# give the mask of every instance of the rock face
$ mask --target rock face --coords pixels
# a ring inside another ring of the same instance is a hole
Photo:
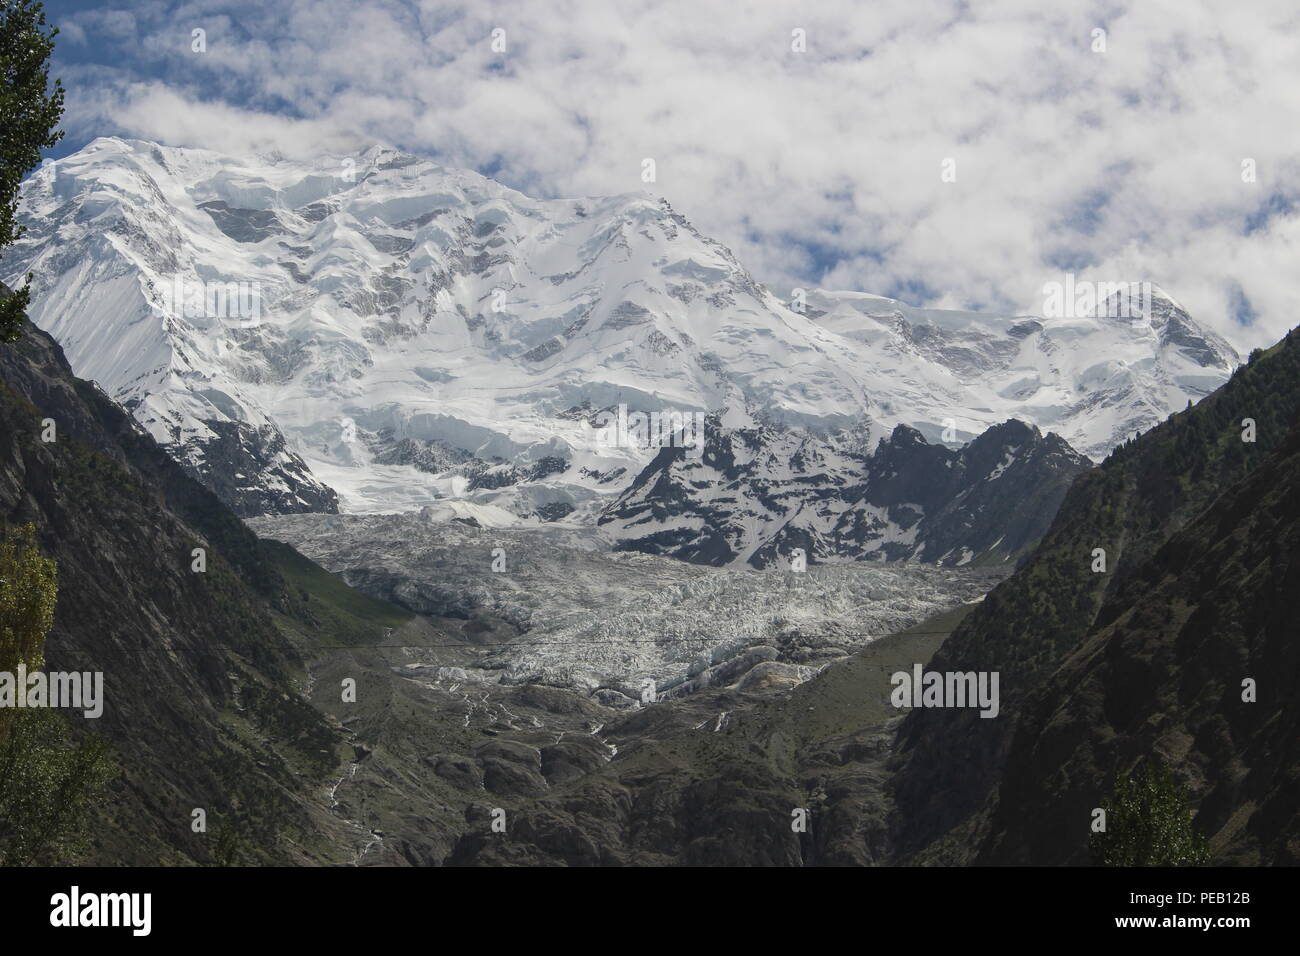
[[[338,498],[335,492],[314,479],[302,458],[286,447],[284,436],[269,423],[258,428],[241,421],[211,420],[208,425],[214,437],[190,439],[178,460],[188,473],[216,493],[237,516],[246,517],[270,512],[277,513],[318,512],[338,513]]]
[[[4,279],[35,273],[32,319],[62,343],[78,376],[98,382],[179,460],[241,514],[334,510],[382,512],[415,510],[442,498],[485,510],[480,519],[526,524],[590,522],[657,453],[644,442],[605,440],[592,418],[623,405],[630,414],[720,414],[728,427],[755,429],[768,422],[804,432],[814,443],[839,430],[861,431],[872,444],[904,424],[937,444],[950,421],[959,444],[1012,417],[1057,434],[1092,459],[1220,385],[1239,361],[1233,349],[1157,290],[1137,314],[1042,318],[923,309],[869,294],[814,290],[788,305],[762,287],[725,246],[703,235],[665,201],[642,194],[579,200],[536,201],[481,176],[376,146],[360,156],[309,164],[104,138],[37,171],[22,187],[24,238],[6,251]],[[535,466],[547,458],[569,463],[562,472]]]
[[[1220,863],[1300,863],[1300,785],[1294,688],[1300,685],[1300,653],[1295,637],[1294,595],[1300,582],[1300,515],[1296,503],[1300,478],[1300,333],[1293,331],[1281,344],[1255,358],[1212,396],[1126,445],[1074,483],[1040,547],[1018,572],[994,590],[937,653],[930,670],[1000,672],[1001,712],[997,719],[980,719],[964,709],[923,709],[910,713],[899,732],[902,755],[894,785],[902,858],[909,861],[1054,864],[1087,862],[1088,817],[1121,774],[1153,756],[1172,766],[1194,797],[1197,823]],[[1105,551],[1106,571],[1096,570],[1097,548]],[[1242,698],[1251,681],[1258,689],[1253,703]],[[1249,418],[1257,440],[1242,441]]]
[[[788,565],[800,551],[811,562],[912,560],[949,566],[1009,561],[1031,549],[1048,527],[1070,482],[1091,464],[1061,439],[1015,420],[996,425],[959,449],[930,444],[917,430],[901,425],[868,456],[845,444],[766,427],[723,431],[715,418],[706,423],[704,454],[692,457],[684,448],[665,448],[601,516],[598,522],[622,549],[669,555],[702,564]]]

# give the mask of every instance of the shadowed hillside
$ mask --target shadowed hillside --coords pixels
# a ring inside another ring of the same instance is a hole
[[[1296,688],[1300,686],[1294,620],[1297,566],[1295,425],[1300,418],[1300,336],[1293,333],[1271,350],[1258,354],[1216,393],[1121,448],[1074,483],[1044,541],[1022,569],[996,589],[943,646],[930,666],[936,670],[1001,672],[1002,715],[983,721],[969,711],[934,709],[911,712],[899,733],[903,758],[894,784],[902,857],[916,862],[1085,863],[1090,810],[1108,793],[1114,776],[1145,756],[1159,754],[1192,788],[1203,828],[1219,861],[1276,863],[1300,861],[1297,839]],[[1259,682],[1258,703],[1242,703],[1240,682],[1249,677]],[[1243,419],[1254,419],[1257,442],[1243,442]],[[1106,572],[1092,571],[1096,548],[1106,552]]]
[[[78,732],[102,734],[114,746],[122,771],[91,822],[89,861],[102,863],[279,862],[328,861],[341,824],[318,805],[328,773],[342,757],[342,735],[294,692],[304,664],[290,633],[308,640],[375,638],[410,615],[357,594],[284,545],[264,546],[213,494],[185,475],[129,417],[92,384],[74,378],[57,344],[29,324],[20,342],[0,347],[0,516],[7,524],[34,523],[41,549],[58,563],[58,603],[45,654],[48,669],[104,672],[104,714],[95,720],[72,717]],[[191,812],[197,807],[207,811],[208,833],[193,833]],[[193,571],[195,548],[205,550],[206,570]],[[384,612],[372,621],[357,616],[377,606]],[[352,603],[336,604],[340,591]]]

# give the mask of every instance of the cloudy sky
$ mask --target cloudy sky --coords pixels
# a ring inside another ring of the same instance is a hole
[[[730,245],[755,276],[781,295],[798,286],[873,291],[922,304],[1041,313],[1043,285],[1068,273],[1098,281],[1153,280],[1241,349],[1272,342],[1297,322],[1296,238],[1300,235],[1300,8],[1294,1],[1150,0],[1045,4],[1036,0],[824,0],[808,4],[774,0],[500,0],[259,0],[235,3],[46,0],[50,17],[60,28],[55,70],[69,92],[62,156],[100,135],[121,135],[242,154],[271,148],[308,158],[354,151],[379,142],[483,172],[533,196],[587,196],[647,189],[666,197],[702,231]],[[645,158],[655,159],[656,182],[641,182]],[[205,51],[195,52],[194,30],[204,30]]]

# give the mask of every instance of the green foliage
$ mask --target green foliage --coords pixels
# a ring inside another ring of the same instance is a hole
[[[20,663],[30,670],[38,669],[43,662],[44,641],[52,624],[57,592],[57,575],[55,563],[41,554],[35,543],[33,526],[29,524],[16,528],[5,528],[0,537],[0,671],[14,672]],[[14,711],[0,707],[0,743],[6,738]]]
[[[1051,673],[1062,654],[1075,648],[1097,621],[1111,582],[1122,578],[1125,567],[1138,564],[1161,547],[1170,531],[1203,510],[1224,489],[1248,474],[1284,437],[1300,415],[1300,343],[1286,339],[1234,374],[1227,384],[1189,410],[1172,415],[1169,420],[1113,451],[1102,465],[1076,478],[1047,536],[1017,574],[994,590],[958,633],[954,648],[968,641],[982,653],[980,667],[1018,669],[1016,683],[1025,687],[1039,674]],[[1107,549],[1107,574],[1091,574],[1088,557],[1094,547]],[[1242,422],[1247,416],[1257,421],[1257,443],[1241,442]],[[1016,636],[1029,632],[1035,636],[1029,647]]]
[[[116,771],[107,742],[99,735],[90,735],[79,745],[70,744],[67,720],[57,711],[41,708],[19,710],[0,749],[0,865],[21,865],[66,861],[86,844],[85,820],[88,810]]]
[[[0,250],[19,239],[25,229],[16,221],[18,189],[22,180],[40,161],[40,149],[52,148],[63,135],[55,129],[63,112],[64,92],[58,80],[50,87],[48,72],[57,28],[47,28],[42,3],[31,0],[0,0]],[[27,284],[10,296],[0,299],[0,341],[13,342],[19,337],[30,294],[30,275]]]
[[[1089,851],[1095,864],[1110,866],[1200,866],[1208,863],[1209,853],[1205,839],[1193,829],[1185,789],[1176,782],[1170,769],[1149,762],[1139,772],[1117,780],[1114,794],[1101,805],[1106,813],[1106,831],[1092,834]]]
[[[240,847],[240,842],[234,822],[222,816],[217,822],[213,832],[214,846],[212,853],[213,864],[217,866],[228,867],[237,865]]]
[[[77,746],[69,742],[67,721],[60,714],[43,708],[21,709],[0,708],[0,864],[26,864],[41,860],[67,858],[83,844],[82,823],[89,805],[114,772],[106,743],[92,734]],[[6,528],[0,538],[0,671],[13,673],[20,663],[33,670],[42,666],[44,641],[52,625],[57,595],[57,570],[54,562],[39,552],[31,524],[16,528]]]

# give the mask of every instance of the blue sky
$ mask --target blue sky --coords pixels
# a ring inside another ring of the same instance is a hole
[[[100,135],[122,135],[243,155],[272,149],[306,158],[358,151],[377,141],[485,173],[534,196],[598,195],[646,189],[667,198],[702,231],[726,243],[759,279],[781,294],[795,286],[857,289],[931,305],[1036,312],[1044,285],[1068,271],[1099,281],[1153,280],[1241,349],[1273,341],[1296,321],[1296,240],[1300,233],[1300,9],[1292,3],[1210,3],[1197,0],[1044,4],[1036,0],[825,0],[818,4],[700,0],[652,2],[281,0],[233,3],[59,0],[45,5],[61,30],[54,67],[69,92],[62,156]],[[645,158],[656,160],[656,182],[640,179]],[[204,50],[194,50],[193,31],[204,30]]]

